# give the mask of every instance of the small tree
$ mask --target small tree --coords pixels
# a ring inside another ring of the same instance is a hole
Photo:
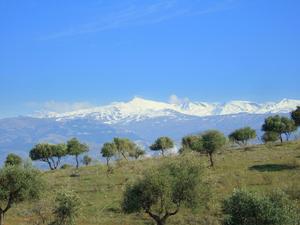
[[[130,140],[126,138],[114,138],[113,141],[116,147],[116,153],[117,153],[122,156],[125,160],[129,160],[127,158],[133,151],[134,153],[135,147],[136,149],[136,144]]]
[[[270,132],[265,132],[262,137],[262,139],[264,143],[271,142],[276,142],[280,138],[278,133],[277,132],[273,132],[269,131]]]
[[[243,190],[235,190],[229,198],[224,201],[223,206],[223,211],[226,215],[224,220],[223,225],[285,225],[296,225],[299,218],[296,213],[293,205],[286,195],[280,192],[275,192],[268,196],[263,196]]]
[[[49,163],[48,164],[50,169],[53,170],[57,169],[59,167],[60,163],[62,157],[67,155],[67,148],[65,144],[59,144],[53,145],[55,144],[41,143],[43,144],[38,144],[31,150],[29,154],[31,159],[34,161],[38,160]]]
[[[154,151],[161,151],[162,156],[165,156],[165,151],[166,151],[174,147],[174,142],[168,137],[161,137],[157,139],[150,147],[151,150]]]
[[[234,142],[238,144],[238,145],[242,145],[246,146],[247,145],[249,140],[256,138],[256,131],[253,129],[249,127],[245,127],[245,128],[238,129],[233,132],[229,135],[229,139]]]
[[[37,199],[40,195],[41,190],[43,185],[43,183],[40,177],[39,172],[29,167],[15,166],[8,166],[0,169],[0,201],[5,205],[0,207],[0,225],[4,225],[4,217],[8,210],[14,205],[28,200],[32,200]]]
[[[295,125],[299,127],[300,125],[300,106],[298,106],[297,109],[291,112],[291,117],[295,123]]]
[[[22,163],[22,158],[19,156],[15,154],[11,153],[7,155],[5,162],[5,166],[20,166]]]
[[[115,155],[117,151],[116,146],[114,143],[105,143],[102,148],[101,151],[102,157],[105,157],[106,158],[106,162],[108,170],[109,171],[110,169],[109,162],[114,155]]]
[[[71,155],[75,156],[76,162],[76,167],[78,170],[79,166],[79,161],[78,156],[82,154],[89,151],[89,149],[87,145],[79,142],[79,140],[75,138],[71,138],[67,143],[67,151],[69,155]]]
[[[212,167],[214,166],[213,155],[215,152],[225,146],[226,142],[226,139],[223,133],[220,132],[215,130],[210,130],[212,131],[208,131],[203,134],[202,135],[203,147],[200,151],[204,152],[209,156],[211,168]]]
[[[54,221],[50,224],[53,225],[74,225],[79,213],[81,207],[81,203],[80,199],[74,192],[70,191],[62,191],[57,194],[56,200],[55,198],[56,205],[54,211]]]
[[[265,119],[265,121],[262,127],[262,130],[266,132],[274,132],[278,133],[281,143],[283,142],[282,134],[284,134],[286,135],[286,139],[289,140],[290,134],[296,130],[297,128],[293,120],[292,120],[288,118],[277,115],[275,116],[271,116]]]
[[[82,160],[83,164],[86,166],[90,165],[92,161],[92,158],[87,155],[85,155]]]
[[[132,152],[129,153],[129,156],[136,159],[136,160],[143,156],[144,154],[145,156],[145,151],[140,147],[137,145],[136,145]]]
[[[181,154],[185,152],[194,151],[200,152],[203,148],[203,144],[202,137],[198,135],[199,136],[193,135],[189,136],[186,136],[182,138],[182,143],[181,141],[182,147],[180,150],[180,152]]]
[[[157,225],[165,225],[169,217],[177,214],[182,206],[184,205],[189,208],[196,208],[201,202],[201,191],[199,191],[201,184],[201,172],[202,170],[198,163],[192,160],[188,163],[184,160],[178,162],[174,161],[158,168],[148,171],[143,178],[139,180],[134,184],[127,187],[123,199],[122,208],[125,213],[133,213],[142,211],[146,213],[155,221]]]

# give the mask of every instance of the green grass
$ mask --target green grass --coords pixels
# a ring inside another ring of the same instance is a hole
[[[178,214],[169,220],[169,224],[174,224],[194,225],[198,224],[209,225],[217,225],[222,217],[221,206],[221,202],[225,198],[232,192],[234,188],[247,188],[253,190],[264,192],[268,192],[276,189],[282,189],[286,191],[295,199],[300,199],[300,142],[289,142],[282,145],[263,145],[248,147],[245,149],[233,149],[224,151],[215,155],[215,168],[208,168],[208,158],[204,156],[200,156],[196,154],[193,156],[199,159],[199,163],[204,163],[206,167],[205,172],[205,179],[210,185],[211,199],[206,208],[192,212],[186,209],[181,210]],[[106,167],[103,165],[84,167],[80,168],[80,177],[71,177],[73,169],[44,172],[43,176],[47,182],[47,186],[44,192],[44,199],[42,203],[26,203],[15,206],[8,213],[6,217],[7,224],[12,225],[18,225],[33,224],[36,219],[31,211],[39,205],[39,208],[44,208],[48,213],[55,195],[55,190],[64,189],[74,190],[80,197],[83,203],[81,214],[77,224],[84,225],[133,225],[152,224],[152,221],[146,215],[142,214],[124,215],[121,211],[120,204],[122,198],[122,194],[127,184],[143,174],[143,171],[160,163],[164,160],[170,159],[157,158],[136,161],[124,162],[120,162],[114,166],[114,173],[109,176],[106,173]]]

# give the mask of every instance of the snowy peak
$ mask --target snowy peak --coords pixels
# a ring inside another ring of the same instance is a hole
[[[246,101],[232,101],[222,104],[218,103],[196,102],[186,101],[183,103],[176,104],[161,102],[136,97],[128,102],[116,102],[108,105],[79,110],[63,113],[48,113],[41,117],[54,118],[57,120],[66,120],[82,118],[89,118],[99,120],[105,123],[112,124],[122,122],[138,121],[150,118],[166,116],[171,117],[175,117],[179,115],[185,115],[202,117],[205,116],[226,115],[244,113],[254,114],[277,113],[286,113],[292,111],[298,106],[300,106],[300,100],[284,99],[278,102],[272,102],[260,104],[258,103]]]

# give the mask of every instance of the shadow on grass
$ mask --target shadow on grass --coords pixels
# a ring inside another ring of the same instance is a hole
[[[255,170],[261,172],[273,172],[277,171],[290,170],[296,169],[300,166],[295,165],[281,164],[264,164],[262,165],[256,165],[249,167],[249,170]]]

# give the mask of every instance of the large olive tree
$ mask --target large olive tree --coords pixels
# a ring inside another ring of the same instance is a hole
[[[203,203],[202,199],[203,187],[201,180],[201,176],[202,170],[198,163],[191,159],[189,159],[187,164],[185,158],[180,161],[174,161],[158,168],[153,168],[145,174],[143,178],[140,179],[133,184],[128,186],[124,194],[122,206],[125,213],[131,213],[143,211],[151,217],[155,221],[157,225],[165,225],[169,217],[177,214],[183,206],[190,208],[196,208],[199,204]]]
[[[0,170],[0,225],[4,225],[4,218],[6,213],[10,209],[16,204],[26,201],[37,199],[40,195],[43,186],[43,182],[38,171],[33,169],[29,167],[17,166],[6,166]]]
[[[57,169],[59,167],[61,160],[61,158],[67,155],[67,148],[65,144],[54,144],[42,143],[34,146],[34,148],[30,151],[29,155],[31,159],[35,161],[37,160],[45,162],[49,163],[48,164],[50,169],[53,170]]]
[[[293,120],[283,116],[275,115],[276,116],[271,116],[265,119],[265,121],[262,127],[262,130],[266,132],[274,132],[278,134],[281,142],[283,142],[283,136],[282,138],[283,133],[285,135],[287,140],[289,140],[289,138],[292,132],[294,132],[297,128],[294,121]]]

